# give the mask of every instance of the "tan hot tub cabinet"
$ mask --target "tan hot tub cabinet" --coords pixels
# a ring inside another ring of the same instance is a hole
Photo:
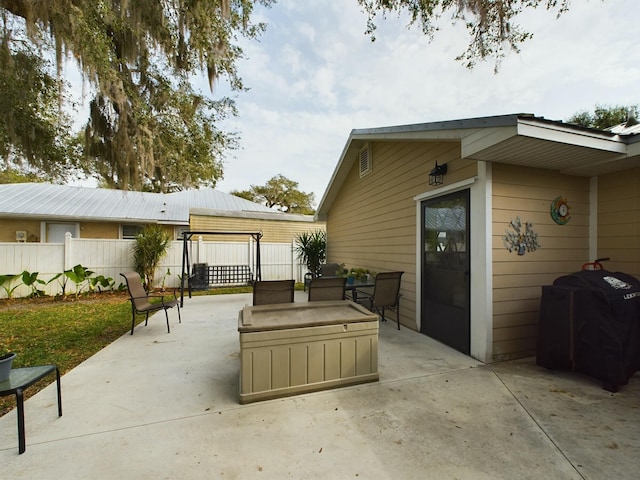
[[[378,316],[359,305],[345,300],[251,306],[246,306],[239,312],[238,325],[241,352],[240,385],[239,400],[241,404],[379,380],[378,367]]]

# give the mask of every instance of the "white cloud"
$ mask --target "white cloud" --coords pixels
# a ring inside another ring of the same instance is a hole
[[[406,29],[407,19],[390,18],[379,22],[377,41],[372,43],[364,34],[366,18],[354,0],[339,2],[282,0],[270,9],[258,12],[270,26],[261,41],[242,43],[248,59],[240,63],[239,71],[250,91],[239,95],[237,100],[240,116],[228,123],[241,133],[243,147],[226,165],[225,178],[219,185],[220,190],[246,189],[252,184],[263,184],[274,175],[282,174],[299,183],[301,190],[315,193],[317,201],[322,196],[351,129],[524,112],[561,120],[579,111],[592,109],[597,104],[640,104],[640,54],[632,38],[640,12],[640,3],[635,0],[614,0],[571,3],[570,11],[556,20],[554,14],[543,9],[528,12],[520,19],[524,28],[534,32],[534,37],[523,46],[520,54],[510,54],[505,58],[497,75],[493,73],[493,63],[480,64],[471,72],[453,59],[465,50],[468,38],[463,26],[452,27],[446,22],[430,44],[418,28]]]

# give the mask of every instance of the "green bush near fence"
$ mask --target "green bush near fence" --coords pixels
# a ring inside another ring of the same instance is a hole
[[[0,275],[0,289],[5,292],[7,299],[12,299],[16,290],[23,285],[29,287],[31,293],[26,297],[31,298],[46,296],[44,291],[39,288],[50,284],[54,282],[58,282],[59,290],[55,296],[59,296],[63,298],[67,295],[70,288],[73,288],[73,293],[77,299],[80,294],[87,293],[110,291],[115,289],[122,290],[122,285],[116,288],[115,281],[110,277],[105,277],[102,275],[94,275],[94,272],[79,264],[72,268],[59,273],[54,276],[46,282],[38,277],[40,272],[28,272],[26,270],[19,274],[4,274]]]

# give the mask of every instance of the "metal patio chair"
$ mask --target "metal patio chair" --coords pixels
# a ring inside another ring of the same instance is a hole
[[[340,273],[342,269],[339,263],[329,263],[321,265],[320,270],[320,277],[337,277]]]
[[[399,303],[401,296],[399,292],[400,288],[401,278],[404,272],[399,271],[397,272],[390,272],[378,273],[375,279],[375,284],[372,291],[357,289],[357,302],[376,312],[381,315],[381,321],[386,321],[385,314],[385,310],[395,310],[396,314],[398,330],[400,330],[399,311]]]
[[[170,333],[169,320],[167,310],[170,308],[177,307],[179,322],[181,324],[181,319],[179,301],[174,295],[174,300],[165,300],[164,296],[160,295],[149,295],[144,289],[140,275],[136,272],[132,271],[119,274],[125,279],[130,296],[132,311],[132,320],[131,335],[133,335],[135,324],[135,317],[136,313],[146,313],[145,326],[148,322],[149,313],[161,310],[164,310],[166,319],[167,328],[167,332]],[[151,304],[151,298],[160,300]]]
[[[315,301],[334,300],[344,300],[345,296],[346,278],[334,277],[319,277],[312,280],[309,286],[308,299],[309,302]]]
[[[266,281],[256,281],[253,285],[253,305],[262,305],[282,303],[289,303],[294,302],[294,280],[268,280]]]
[[[320,270],[318,276],[310,272],[307,272],[304,277],[304,291],[307,291],[312,280],[317,277],[336,277],[340,275],[342,271],[341,265],[337,263],[328,263],[320,266]]]

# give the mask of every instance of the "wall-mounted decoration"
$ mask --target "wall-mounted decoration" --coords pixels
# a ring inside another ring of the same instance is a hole
[[[559,196],[551,202],[550,212],[551,216],[555,223],[560,225],[564,225],[568,223],[571,218],[569,214],[570,207],[564,197]]]
[[[533,224],[529,222],[524,222],[524,228],[519,216],[515,220],[511,220],[510,224],[511,230],[507,230],[503,238],[504,245],[510,253],[516,250],[518,255],[523,255],[527,252],[532,252],[541,246],[538,242],[537,235],[533,230]]]

